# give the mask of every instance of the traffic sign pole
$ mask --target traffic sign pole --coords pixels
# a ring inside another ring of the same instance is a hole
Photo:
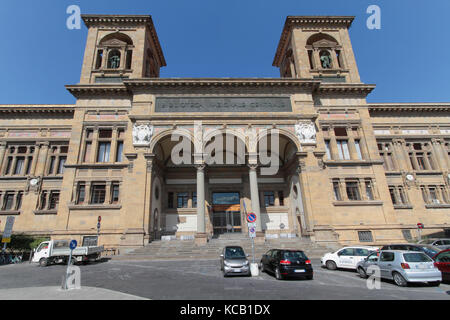
[[[69,272],[69,269],[71,262],[73,250],[77,247],[77,242],[76,240],[72,240],[70,243],[70,251],[67,268],[66,271],[66,275],[64,283],[63,289],[67,290],[68,289],[67,284],[67,280]]]

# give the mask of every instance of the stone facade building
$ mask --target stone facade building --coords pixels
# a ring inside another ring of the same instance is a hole
[[[162,238],[195,239],[199,245],[222,233],[248,233],[245,213],[253,212],[257,215],[256,230],[257,242],[272,237],[308,237],[315,242],[327,242],[381,244],[393,241],[406,241],[416,236],[418,221],[425,225],[424,234],[448,234],[450,219],[450,104],[368,104],[365,98],[376,86],[361,82],[348,31],[354,17],[325,17],[291,16],[287,18],[273,63],[280,71],[280,79],[159,78],[160,70],[166,63],[151,16],[84,15],[83,19],[89,31],[79,84],[65,86],[78,99],[75,105],[0,105],[0,229],[4,228],[7,216],[16,216],[14,232],[77,239],[80,243],[97,234],[97,218],[102,216],[99,243],[112,247],[135,247]],[[220,137],[228,144],[225,151],[216,150],[228,160],[221,165],[210,160],[218,155],[212,146]],[[266,156],[278,163],[277,171],[267,175],[268,163],[261,155],[264,145],[269,145]],[[190,152],[178,147],[183,139],[189,142]],[[174,156],[186,159],[182,164],[176,163]]]

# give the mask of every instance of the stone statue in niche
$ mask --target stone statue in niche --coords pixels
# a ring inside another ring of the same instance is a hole
[[[315,126],[313,122],[308,122],[310,123],[299,123],[295,125],[295,130],[298,137],[301,143],[316,143],[316,131]]]
[[[331,67],[331,58],[328,52],[323,52],[325,53],[322,53],[320,58],[322,66],[322,68],[326,69],[330,69]]]
[[[133,128],[133,145],[138,146],[148,146],[150,143],[151,137],[152,139],[154,129],[152,125],[139,125],[135,124]]]

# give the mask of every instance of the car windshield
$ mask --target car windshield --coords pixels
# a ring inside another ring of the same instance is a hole
[[[230,248],[226,248],[225,254],[225,258],[228,259],[245,259],[246,257],[244,252],[242,248],[238,247],[234,247]]]
[[[445,245],[450,245],[450,240],[442,240],[442,243]]]
[[[283,255],[283,258],[287,260],[307,260],[307,258],[305,254],[301,251],[285,251]]]
[[[405,253],[403,255],[406,262],[416,263],[425,262],[431,262],[432,260],[428,257],[425,255],[421,253]]]
[[[437,248],[430,246],[424,246],[422,247],[421,247],[424,252],[430,257],[432,257],[434,256],[441,251]]]

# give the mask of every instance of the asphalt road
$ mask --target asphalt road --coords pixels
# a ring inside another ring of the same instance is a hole
[[[81,266],[81,286],[102,288],[156,300],[177,299],[186,300],[208,300],[212,299],[241,300],[264,300],[349,299],[372,300],[384,299],[393,300],[425,299],[436,300],[445,299],[450,300],[450,284],[443,284],[439,287],[431,287],[426,284],[414,284],[406,288],[401,288],[388,281],[382,281],[380,290],[369,290],[366,285],[366,281],[360,278],[355,271],[331,271],[320,268],[320,261],[313,259],[314,280],[290,280],[278,281],[271,275],[264,273],[257,277],[232,277],[224,278],[220,270],[218,260],[174,261],[136,261],[110,260],[110,261]],[[0,289],[17,288],[59,286],[66,269],[64,265],[55,265],[43,268],[33,264],[24,263],[19,265],[0,266]]]

